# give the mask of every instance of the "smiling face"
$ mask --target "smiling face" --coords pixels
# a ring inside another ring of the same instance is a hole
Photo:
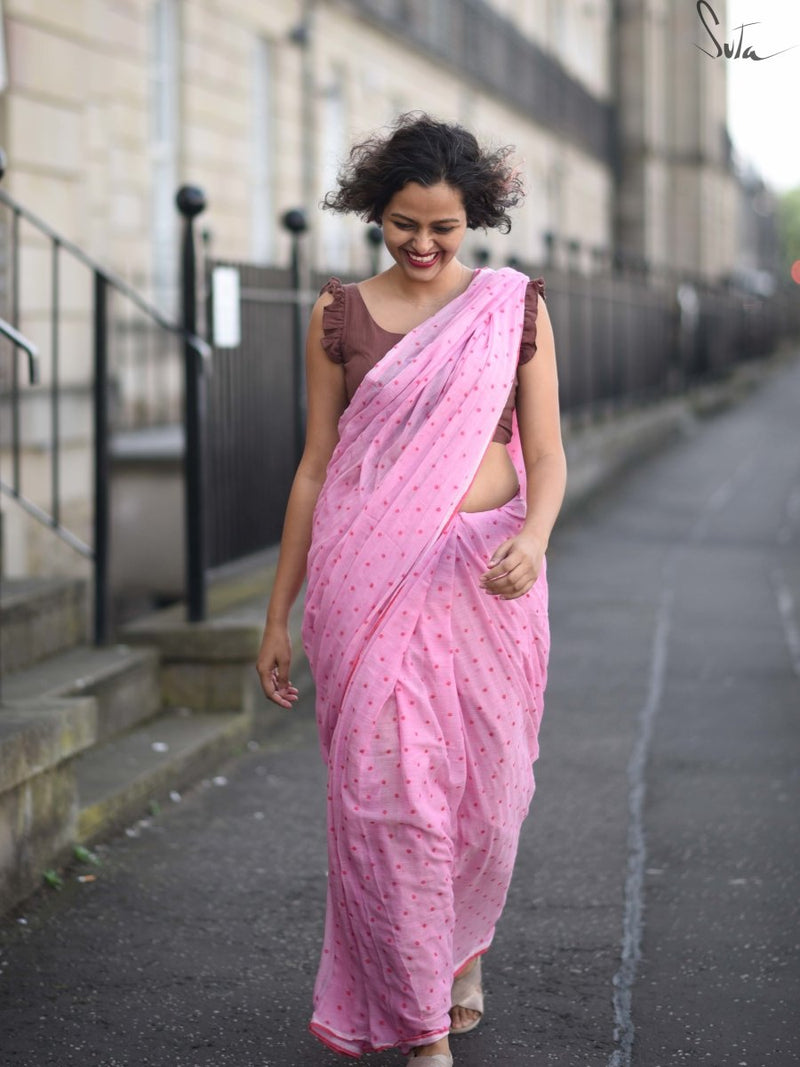
[[[443,182],[427,187],[411,181],[395,194],[387,204],[382,216],[384,240],[388,250],[408,280],[415,282],[427,282],[441,277],[455,258],[467,229],[467,219],[462,196],[458,190]]]

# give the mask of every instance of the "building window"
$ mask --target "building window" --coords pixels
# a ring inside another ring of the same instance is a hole
[[[260,38],[255,42],[252,113],[253,118],[252,137],[252,227],[251,254],[257,262],[268,263],[274,261],[276,232],[274,126],[275,104],[275,89],[274,52],[273,45],[266,39]]]
[[[2,8],[2,0],[0,0],[0,94],[8,88],[8,69],[4,27],[4,18]]]
[[[342,74],[334,74],[323,91],[321,118],[320,168],[323,187],[323,193],[335,188],[337,175],[346,153],[347,126],[346,121],[346,106]],[[321,250],[323,266],[331,270],[346,270],[349,266],[347,228],[343,216],[329,212],[323,212],[321,216]]]
[[[420,6],[416,12],[419,30],[422,36],[434,50],[444,55],[448,55],[451,50],[454,36],[453,15],[452,4],[443,1],[432,4],[426,3]]]
[[[560,58],[564,55],[567,41],[567,10],[563,0],[549,0],[547,13],[548,29],[548,40],[550,52]]]
[[[174,201],[178,177],[178,17],[176,0],[157,0],[151,9],[150,22],[150,131],[153,300],[165,314],[174,315],[177,307],[178,221]]]

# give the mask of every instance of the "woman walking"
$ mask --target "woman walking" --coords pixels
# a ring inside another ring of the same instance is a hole
[[[306,446],[293,485],[257,668],[267,697],[288,709],[298,697],[290,679],[289,611],[307,575],[303,639],[315,679],[320,743],[328,769],[329,874],[326,925],[310,1029],[328,1046],[350,1056],[393,1046],[429,1067],[452,1067],[449,1036],[474,1029],[483,1011],[480,965],[505,902],[522,824],[532,797],[549,646],[544,553],[563,497],[565,478],[554,347],[541,278],[534,281],[514,270],[468,269],[457,257],[467,229],[511,227],[507,212],[521,200],[521,186],[506,149],[488,153],[462,127],[411,114],[400,118],[391,131],[355,146],[326,207],[380,223],[393,266],[355,286],[330,279],[312,311],[307,344],[308,418]]]

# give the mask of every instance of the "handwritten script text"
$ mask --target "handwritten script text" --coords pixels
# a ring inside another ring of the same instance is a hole
[[[723,56],[728,59],[748,59],[756,61],[762,61],[786,52],[797,46],[792,46],[767,55],[759,56],[752,46],[744,44],[744,28],[760,24],[756,22],[743,23],[734,28],[734,33],[731,37],[731,43],[724,42],[720,44],[713,30],[706,20],[706,10],[713,17],[715,27],[719,25],[719,20],[710,3],[705,0],[698,0],[696,7],[698,15],[716,50],[715,54],[698,45],[694,45],[711,58],[719,58]],[[735,31],[739,31],[739,38],[735,44]]]

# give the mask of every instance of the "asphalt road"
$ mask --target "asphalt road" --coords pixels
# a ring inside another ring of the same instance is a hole
[[[799,865],[800,861],[800,362],[777,370],[743,405],[696,425],[692,432],[615,484],[556,531],[550,555],[553,650],[536,798],[524,832],[507,908],[485,967],[488,1012],[477,1032],[454,1042],[457,1067],[783,1067],[800,1062]],[[346,1062],[320,1045],[305,1031],[321,933],[325,886],[323,776],[309,707],[303,707],[246,756],[148,822],[105,847],[95,881],[80,883],[72,871],[62,891],[42,893],[0,924],[0,1065],[86,1067],[327,1067]],[[402,1064],[401,1055],[383,1052],[364,1061],[377,1067]]]

